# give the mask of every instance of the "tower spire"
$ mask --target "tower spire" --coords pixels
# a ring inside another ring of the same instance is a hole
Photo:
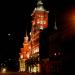
[[[28,41],[28,38],[29,40],[27,33],[27,29],[26,31],[24,39],[24,42]]]
[[[55,20],[54,25],[54,30],[55,30],[59,29],[57,28],[56,17],[56,13],[54,9]]]
[[[57,30],[58,29],[56,24],[56,20],[55,18],[55,22],[54,29]]]
[[[28,37],[27,34],[27,29],[26,32],[25,36]]]

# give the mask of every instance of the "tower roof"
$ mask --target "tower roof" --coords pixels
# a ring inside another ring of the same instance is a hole
[[[43,2],[40,0],[38,0],[36,10],[40,11],[38,10],[42,11],[46,11],[45,10],[43,6]]]
[[[49,13],[49,11],[46,11],[44,8],[42,0],[38,0],[37,5],[37,7],[36,7],[31,15],[32,16],[35,12],[36,11],[45,11]]]
[[[38,0],[37,5],[38,6],[44,5],[42,4],[44,3],[40,0]]]

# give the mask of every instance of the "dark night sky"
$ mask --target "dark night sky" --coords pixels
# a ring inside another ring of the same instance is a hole
[[[0,60],[4,60],[5,62],[5,59],[13,58],[14,59],[18,59],[19,54],[18,56],[18,54],[20,51],[21,46],[22,48],[23,38],[25,34],[26,29],[27,27],[27,31],[30,32],[31,26],[31,14],[36,5],[36,2],[38,1],[34,0],[27,0],[23,2],[22,1],[14,2],[16,1],[7,2],[7,1],[0,3],[2,4],[1,6],[0,13],[1,11],[0,17],[1,15],[0,19],[1,17],[0,30]],[[50,1],[52,0],[43,0],[44,4],[44,7],[51,12],[49,14],[49,19],[50,21],[53,16],[54,19],[54,10],[56,11],[57,17],[57,21],[59,20],[60,22],[58,24],[58,25],[59,29],[63,29],[59,27],[61,27],[59,24],[61,24],[62,25],[60,20],[62,15],[67,8],[74,5],[74,2],[68,1],[63,1],[63,0],[56,2],[53,1],[55,0]],[[53,28],[52,23],[53,22],[49,21],[50,26],[51,25],[50,27]],[[50,17],[51,14],[51,19]]]

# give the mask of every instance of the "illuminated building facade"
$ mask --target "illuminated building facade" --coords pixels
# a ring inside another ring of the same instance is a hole
[[[24,36],[23,48],[21,48],[20,56],[19,61],[20,67],[19,71],[24,71],[22,72],[26,71],[26,63],[25,65],[26,60],[28,60],[31,53],[31,49],[30,51],[31,48],[29,43],[29,39],[27,35],[27,32],[25,38]]]
[[[48,11],[45,10],[43,6],[43,4],[41,0],[40,0],[37,2],[37,6],[34,10],[31,15],[32,17],[32,25],[30,35],[30,40],[28,40],[28,36],[26,34],[25,40],[24,38],[23,49],[21,51],[22,56],[23,54],[23,58],[25,61],[25,71],[32,72],[40,72],[41,71],[40,56],[40,50],[39,52],[40,48],[39,50],[40,47],[39,42],[40,38],[39,35],[40,37],[40,32],[41,32],[48,27]]]
[[[19,67],[19,72],[24,72],[25,70],[25,59],[23,59],[23,55],[21,54],[20,53],[19,63],[20,69]]]
[[[58,39],[58,34],[56,38],[57,31],[56,33],[57,28],[56,25],[56,21],[55,23],[54,30],[55,28],[55,33],[51,35],[50,36],[48,29],[49,31],[48,20],[48,15],[49,11],[46,11],[43,6],[43,4],[41,0],[38,0],[37,5],[37,6],[34,10],[31,15],[32,19],[32,25],[30,35],[30,40],[28,36],[27,37],[27,33],[26,31],[26,36],[24,37],[23,48],[21,48],[20,56],[19,60],[20,64],[20,71],[33,72],[37,72],[41,73],[39,72],[45,73],[49,75],[52,74],[52,75],[56,74],[59,75],[57,74],[61,75],[59,73],[61,68],[62,60],[61,58],[63,54],[62,53],[61,51],[60,53],[59,47],[57,43],[59,42],[55,41]]]
[[[39,42],[40,38],[40,32],[41,32],[48,27],[48,11],[47,11],[44,9],[42,1],[39,0],[37,3],[37,6],[34,10],[31,15],[32,17],[32,25],[31,34],[30,38],[31,36],[30,42],[31,40],[31,52],[32,50],[31,58],[33,62],[32,67],[33,65],[32,69],[33,67],[33,72],[40,72],[41,70],[40,57],[40,48],[39,50],[40,46]]]

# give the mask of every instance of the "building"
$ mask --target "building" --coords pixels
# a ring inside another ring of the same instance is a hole
[[[22,54],[20,54],[19,63],[20,69],[19,67],[19,72],[24,72],[25,70],[25,59],[24,59]]]
[[[48,27],[48,15],[49,11],[46,11],[43,6],[43,4],[41,0],[40,0],[37,2],[37,6],[34,10],[31,15],[32,17],[32,25],[30,35],[30,40],[28,40],[28,36],[26,35],[23,45],[23,48],[20,54],[24,55],[23,56],[23,59],[25,59],[25,65],[27,65],[26,70],[26,71],[31,72],[40,72],[41,70],[40,54],[40,48],[39,50],[40,46],[40,43],[39,45],[40,41],[40,33]]]
[[[26,68],[27,66],[25,62],[27,61],[25,60],[28,60],[30,56],[31,52],[31,45],[29,43],[29,39],[27,35],[27,31],[26,33],[26,36],[24,37],[23,48],[21,48],[21,52],[19,53],[20,55],[19,61],[20,65],[20,67],[19,71],[26,71]]]
[[[50,74],[59,74],[61,66],[62,61],[61,60],[62,55],[60,51],[59,50],[58,45],[57,47],[57,42],[55,41],[59,38],[56,35],[57,32],[55,32],[51,35],[49,34],[48,19],[48,15],[49,11],[46,11],[43,6],[43,4],[41,0],[38,0],[37,5],[37,6],[33,11],[31,15],[32,19],[32,25],[30,35],[30,40],[28,37],[26,32],[26,35],[24,39],[23,47],[21,51],[20,56],[23,55],[23,57],[20,61],[24,59],[24,63],[20,63],[26,65],[22,68],[25,68],[25,71],[28,72],[41,72],[42,74],[46,74],[45,73],[49,75]],[[54,25],[55,31],[57,30],[56,23],[55,21],[55,27]]]

